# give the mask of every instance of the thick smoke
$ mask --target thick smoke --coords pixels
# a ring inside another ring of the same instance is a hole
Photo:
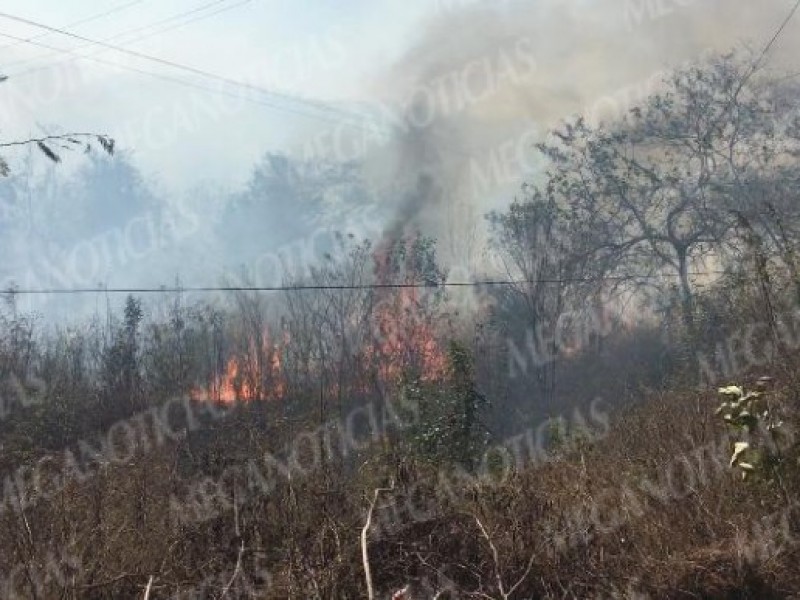
[[[419,228],[439,238],[445,260],[464,266],[465,257],[477,261],[474,248],[485,242],[471,233],[480,230],[484,213],[509,201],[523,181],[534,179],[538,170],[533,145],[551,127],[571,115],[582,114],[592,122],[619,117],[657,88],[669,69],[745,45],[758,53],[791,9],[789,0],[658,0],[586,1],[541,0],[533,2],[464,3],[439,1],[437,14],[420,32],[409,51],[386,72],[377,77],[371,89],[402,119],[396,144],[392,144],[393,184],[411,191],[394,197],[399,203],[390,232],[394,235],[406,228]],[[797,23],[792,23],[769,54],[768,67],[779,68],[798,46]],[[371,161],[385,160],[387,153],[371,153]]]
[[[418,229],[438,239],[439,257],[459,280],[488,268],[484,214],[507,205],[524,181],[534,181],[543,168],[533,147],[559,120],[581,112],[591,121],[619,117],[653,91],[670,68],[748,43],[757,55],[792,8],[791,0],[531,0],[526,1],[434,0],[435,13],[419,26],[398,60],[374,76],[363,91],[363,103],[338,106],[344,114],[363,113],[364,128],[345,124],[331,132],[316,121],[296,140],[304,155],[316,155],[339,165],[351,161],[360,168],[357,182],[321,171],[301,180],[268,176],[253,203],[267,196],[270,202],[225,221],[223,208],[241,196],[198,183],[199,192],[187,192],[186,199],[168,198],[154,186],[129,186],[124,193],[113,169],[83,190],[62,163],[52,179],[32,177],[19,165],[0,187],[0,224],[3,231],[6,260],[0,272],[1,287],[41,288],[158,285],[180,278],[188,286],[220,283],[219,272],[239,271],[243,263],[255,283],[281,284],[277,244],[305,265],[319,256],[318,230],[356,230],[350,222],[370,221],[367,236],[377,238],[378,223],[387,222],[384,234],[389,241]],[[779,70],[796,54],[800,19],[794,19],[769,54],[769,66]],[[46,301],[67,311],[84,298],[28,297],[36,307]],[[86,212],[92,216],[94,228],[80,222]],[[301,239],[301,252],[283,235]],[[361,166],[369,183],[362,190]],[[191,214],[173,207],[190,207]],[[141,192],[133,201],[130,190]]]

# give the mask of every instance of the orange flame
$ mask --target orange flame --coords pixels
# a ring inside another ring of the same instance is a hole
[[[426,314],[417,287],[383,289],[375,316],[375,338],[372,347],[367,349],[366,355],[376,364],[379,376],[385,383],[396,382],[406,373],[415,371],[422,381],[433,381],[443,376],[446,370],[446,355],[438,341],[432,314]],[[387,241],[382,249],[376,251],[374,258],[378,283],[395,283],[418,284],[419,280],[410,265],[406,265],[405,280],[400,282],[392,281],[390,258],[393,242]],[[410,249],[414,239],[399,241]],[[412,253],[408,252],[409,259]]]
[[[447,356],[437,336],[437,329],[432,312],[428,311],[417,287],[377,289],[376,298],[377,304],[372,315],[372,336],[359,353],[367,367],[367,373],[373,373],[383,384],[394,385],[407,375],[429,382],[443,378],[447,370]],[[241,401],[281,399],[286,397],[288,385],[282,359],[283,351],[291,341],[286,330],[280,344],[271,343],[269,332],[264,330],[260,343],[252,338],[245,351],[228,359],[222,372],[213,378],[207,387],[194,389],[191,394],[194,399],[217,401],[228,404]],[[419,278],[411,264],[411,251],[407,252],[408,262],[401,271],[402,281],[397,281],[398,275],[390,263],[391,251],[399,244],[404,244],[409,251],[414,239],[387,242],[374,255],[376,279],[379,284],[399,283],[418,284]],[[326,392],[336,396],[338,390],[338,382],[329,380]],[[369,390],[369,376],[364,374],[365,381],[357,382],[354,389]]]
[[[283,398],[286,393],[286,382],[282,371],[281,348],[276,344],[271,343],[269,333],[265,331],[262,338],[261,349],[252,339],[245,354],[229,357],[222,373],[215,376],[207,387],[193,389],[190,394],[194,400],[211,400],[229,404],[239,401],[247,401],[275,399]]]

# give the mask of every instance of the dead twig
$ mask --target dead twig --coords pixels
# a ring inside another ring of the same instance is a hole
[[[240,530],[238,504],[236,493],[236,489],[234,486],[233,497],[234,518],[235,526],[235,532],[237,537],[240,541],[240,546],[238,551],[237,560],[233,574],[223,590],[220,598],[226,597],[237,577],[241,569],[242,560],[245,550],[245,543]]]
[[[373,587],[371,570],[369,561],[368,546],[368,534],[371,526],[374,509],[378,501],[380,494],[384,492],[391,492],[394,488],[393,482],[390,488],[378,488],[374,491],[372,500],[370,503],[365,523],[362,529],[360,539],[361,539],[362,561],[365,576],[368,598],[370,600],[374,600],[375,594]]]
[[[524,573],[512,587],[507,591],[505,591],[505,586],[502,579],[499,555],[498,551],[496,547],[483,524],[477,516],[473,515],[479,529],[489,545],[492,555],[494,564],[495,576],[499,592],[504,600],[508,600],[511,596],[529,575],[533,565],[535,554],[532,553]]]

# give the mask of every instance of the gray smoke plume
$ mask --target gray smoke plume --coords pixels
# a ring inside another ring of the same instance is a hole
[[[392,155],[394,186],[409,190],[393,200],[399,203],[390,231],[393,236],[407,228],[418,228],[437,236],[447,261],[477,260],[474,248],[481,245],[474,232],[480,229],[485,211],[508,203],[522,182],[536,177],[537,165],[533,144],[562,119],[580,113],[593,122],[619,117],[655,90],[670,69],[748,44],[757,55],[792,8],[790,0],[660,0],[584,1],[542,0],[534,2],[450,2],[439,0],[437,16],[422,28],[416,41],[393,67],[376,79],[371,89],[402,118]],[[788,64],[798,44],[800,21],[791,23],[769,55],[769,66],[779,69]],[[374,153],[369,160],[386,160],[386,153]]]

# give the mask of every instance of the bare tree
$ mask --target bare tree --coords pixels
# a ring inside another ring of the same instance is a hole
[[[693,325],[693,294],[692,267],[713,263],[733,237],[737,219],[732,210],[744,202],[745,182],[785,157],[786,136],[779,129],[766,92],[752,77],[752,64],[737,55],[726,55],[676,72],[657,93],[621,121],[593,128],[580,119],[553,132],[553,139],[539,146],[552,163],[547,185],[559,193],[573,218],[591,225],[583,228],[592,238],[592,254],[595,260],[612,262],[616,274],[640,285],[650,284],[655,276],[670,274],[677,277],[684,322],[689,329]]]

